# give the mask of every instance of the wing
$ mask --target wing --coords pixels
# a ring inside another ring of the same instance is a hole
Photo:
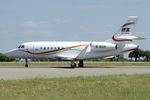
[[[87,49],[89,45],[90,44],[85,44],[87,45],[83,45],[75,46],[71,47],[63,51],[56,54],[56,58],[62,60],[70,60],[79,59],[83,59],[84,55],[85,54]]]

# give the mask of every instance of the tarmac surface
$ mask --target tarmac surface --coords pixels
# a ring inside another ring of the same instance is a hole
[[[120,66],[121,67],[93,67],[77,68],[71,69],[73,68],[63,67],[42,67],[22,68],[18,66],[19,67],[15,66],[17,67],[9,68],[0,68],[0,79],[7,80],[27,79],[34,78],[55,78],[70,77],[87,76],[99,76],[110,75],[127,74],[131,75],[132,74],[141,74],[150,73],[150,66],[145,67],[147,66],[129,67],[129,66],[124,67]]]

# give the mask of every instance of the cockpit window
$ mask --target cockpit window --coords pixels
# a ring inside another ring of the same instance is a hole
[[[17,48],[25,48],[25,46],[23,45],[21,45]]]
[[[24,48],[25,46],[23,44],[21,48]]]

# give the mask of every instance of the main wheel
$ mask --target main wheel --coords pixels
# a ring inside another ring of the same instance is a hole
[[[84,65],[83,60],[80,60],[78,64],[78,67],[84,67]]]
[[[76,64],[74,62],[72,65],[71,63],[71,68],[75,68],[76,66]]]
[[[79,67],[83,67],[84,66],[83,63],[79,63],[78,66]]]
[[[26,63],[25,67],[27,68],[28,66]]]

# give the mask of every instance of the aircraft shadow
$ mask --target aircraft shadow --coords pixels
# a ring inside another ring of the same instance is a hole
[[[50,67],[48,68],[52,68],[65,69],[72,69],[81,68],[79,69],[84,68],[117,68],[115,67],[98,67],[100,66],[92,67],[94,66],[90,67],[92,66],[79,67],[71,68],[72,67],[67,67],[63,66],[65,67]],[[43,68],[43,67],[42,66],[42,68]]]
[[[31,67],[29,66],[28,68],[51,68],[64,69],[78,69],[78,68],[82,69],[87,68],[92,68],[90,69],[95,68],[101,68],[99,69],[104,68],[119,68],[117,67],[112,67],[108,66],[110,67],[106,66],[91,66],[77,67],[73,68],[66,66],[59,66],[61,67],[57,66],[36,66],[32,67],[31,65]],[[26,67],[20,66],[15,66],[11,67],[7,66],[8,67],[0,67],[1,68],[24,68]]]

